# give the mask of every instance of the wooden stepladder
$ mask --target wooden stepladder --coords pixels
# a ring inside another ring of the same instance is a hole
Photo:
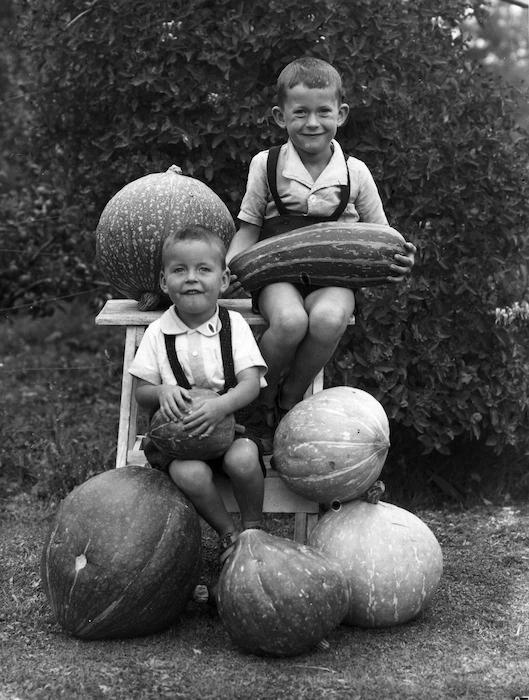
[[[135,399],[135,379],[128,371],[147,326],[161,315],[163,311],[139,311],[135,300],[108,300],[96,319],[96,325],[122,326],[126,329],[117,449],[116,467],[143,466],[147,464],[141,445],[144,436],[138,432],[138,406]],[[295,514],[294,540],[305,543],[308,534],[317,520],[319,508],[318,504],[295,494],[282,481],[276,471],[270,468],[269,459],[265,457],[267,472],[263,512],[268,513],[282,513]],[[249,299],[225,299],[218,302],[227,308],[240,312],[251,327],[257,329],[266,325],[265,319],[251,311],[251,303]],[[218,476],[215,481],[229,512],[240,512],[227,477]],[[323,372],[320,372],[313,382],[306,395],[312,394],[323,389]]]

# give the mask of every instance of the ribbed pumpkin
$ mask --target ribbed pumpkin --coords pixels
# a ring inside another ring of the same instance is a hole
[[[319,392],[302,401],[289,411],[279,424],[274,437],[273,452],[275,467],[283,481],[296,493],[319,503],[344,502],[359,497],[376,481],[382,469],[389,447],[389,425],[387,416],[381,404],[369,393],[352,387],[333,387]]]
[[[394,505],[380,501],[376,504],[356,500],[342,505],[337,512],[330,510],[318,522],[309,535],[308,543],[340,562],[347,579],[351,595],[349,610],[344,619],[345,624],[366,628],[395,626],[413,619],[424,609],[434,596],[442,573],[443,565],[441,548],[435,536],[427,525],[415,515]]]
[[[198,224],[214,230],[228,245],[235,231],[233,219],[224,203],[209,187],[200,181],[182,174],[178,166],[173,166],[165,172],[147,175],[128,184],[115,194],[103,210],[96,231],[96,256],[99,267],[108,281],[125,296],[138,300],[140,310],[153,310],[163,305],[165,298],[159,286],[159,275],[161,267],[161,251],[163,242],[169,233],[191,224]]]
[[[182,421],[168,421],[158,410],[151,420],[148,431],[148,436],[159,450],[171,456],[181,459],[211,459],[223,455],[233,442],[235,431],[235,418],[233,414],[228,415],[220,422],[209,436],[203,437],[193,437],[184,429]],[[189,406],[189,412],[195,410],[207,399],[218,398],[218,394],[212,390],[205,388],[192,388],[189,392],[191,399]]]
[[[232,640],[243,649],[252,653],[276,656],[290,656],[302,653],[315,646],[340,623],[349,606],[348,587],[340,565],[318,550],[254,529],[243,531],[239,537],[234,551],[224,568],[219,579],[217,597],[219,615]]]
[[[196,511],[167,475],[147,467],[127,467],[106,472],[93,477],[72,491],[62,502],[53,520],[42,551],[41,572],[43,586],[55,618],[64,629],[76,636],[86,639],[129,637],[149,634],[165,628],[177,621],[190,598],[199,576],[201,547],[200,525]]]
[[[306,283],[322,286],[336,286],[354,288],[387,284],[387,277],[391,275],[390,264],[395,263],[394,254],[405,254],[403,235],[389,226],[366,223],[325,222],[308,226],[261,241],[234,257],[230,263],[231,272],[236,274],[243,287],[248,290],[255,290],[274,282]]]

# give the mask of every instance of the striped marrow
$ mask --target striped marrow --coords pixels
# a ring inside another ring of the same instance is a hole
[[[397,230],[385,225],[362,223],[324,222],[308,226],[261,241],[234,257],[230,264],[231,272],[236,275],[244,288],[253,291],[275,282],[305,283],[321,286],[336,286],[352,288],[381,285],[386,283],[395,254],[405,254],[404,244],[405,240]]]

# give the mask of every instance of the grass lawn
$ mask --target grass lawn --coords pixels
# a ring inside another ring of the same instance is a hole
[[[383,698],[424,698],[444,700],[455,698],[509,699],[529,693],[529,506],[475,507],[466,511],[432,510],[417,513],[431,527],[441,543],[445,559],[445,570],[434,602],[416,621],[391,629],[366,631],[340,626],[328,638],[331,648],[285,659],[263,658],[243,653],[231,643],[219,618],[191,602],[179,624],[163,633],[131,640],[86,642],[67,635],[54,621],[40,585],[39,558],[50,514],[26,496],[12,500],[2,516],[0,551],[0,700],[44,698],[183,698],[187,699],[232,698],[259,700],[340,698],[369,700]],[[211,567],[214,553],[205,530],[204,568]],[[277,517],[269,526],[282,535],[288,524]]]

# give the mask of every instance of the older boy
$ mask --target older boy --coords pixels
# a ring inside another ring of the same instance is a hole
[[[315,58],[301,58],[289,64],[279,76],[277,85],[278,105],[271,110],[276,123],[288,133],[288,142],[279,148],[257,154],[251,162],[246,192],[238,218],[241,224],[228,250],[228,263],[234,256],[262,239],[317,222],[337,220],[388,224],[374,180],[366,165],[358,159],[345,156],[335,137],[337,130],[347,119],[349,107],[343,100],[341,76],[330,64]],[[355,308],[353,290],[337,287],[319,287],[287,283],[273,283],[262,289],[253,302],[270,325],[261,338],[260,349],[268,365],[267,386],[261,390],[260,399],[266,424],[273,429],[282,415],[300,401],[312,380],[331,357]],[[406,242],[406,255],[397,255],[389,281],[397,283],[409,274],[414,263],[415,245]],[[238,283],[232,279],[234,290]]]

